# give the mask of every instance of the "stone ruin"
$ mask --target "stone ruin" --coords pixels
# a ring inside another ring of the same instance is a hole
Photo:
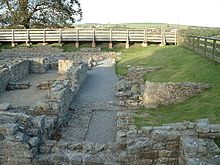
[[[177,123],[165,124],[164,125],[155,127],[151,126],[145,126],[140,129],[137,128],[134,123],[135,111],[138,107],[152,108],[156,108],[161,105],[166,106],[171,104],[182,103],[187,99],[200,93],[206,89],[210,88],[210,84],[188,82],[182,83],[157,83],[146,81],[143,78],[144,74],[154,72],[163,68],[164,67],[156,67],[128,66],[128,72],[127,76],[121,78],[116,85],[116,96],[120,99],[119,104],[124,107],[128,107],[126,111],[118,113],[117,125],[118,129],[117,138],[117,143],[118,147],[121,152],[117,153],[120,164],[155,165],[199,165],[203,164],[216,165],[220,164],[220,150],[213,140],[220,138],[220,124],[210,124],[208,119],[200,119],[195,122],[186,121]],[[131,106],[133,110],[129,110]]]
[[[44,146],[52,141],[56,141],[59,139],[59,135],[58,131],[60,127],[64,126],[71,116],[71,101],[76,95],[86,76],[87,70],[96,65],[101,61],[107,58],[114,58],[118,56],[118,53],[110,52],[74,52],[72,53],[64,52],[60,49],[46,46],[41,48],[18,48],[0,51],[0,127],[0,164],[4,165],[29,164],[40,164],[36,159],[40,153],[45,153],[45,148]]]
[[[120,80],[116,86],[117,95],[120,99],[119,103],[120,109],[117,114],[117,137],[115,142],[106,144],[84,143],[72,143],[59,141],[60,136],[58,132],[59,128],[65,125],[71,115],[71,100],[75,96],[86,77],[87,69],[97,65],[98,61],[111,57],[114,58],[120,54],[115,53],[93,52],[80,52],[68,53],[61,50],[50,47],[44,47],[44,49],[19,48],[8,50],[4,50],[0,55],[0,120],[0,164],[5,165],[31,165],[60,164],[67,165],[71,164],[76,165],[86,164],[91,165],[128,165],[132,164],[143,165],[198,165],[203,164],[216,165],[220,165],[220,151],[218,147],[214,142],[214,139],[220,138],[220,125],[214,124],[210,124],[208,119],[201,119],[191,123],[187,121],[178,123],[166,124],[159,127],[146,126],[139,129],[134,124],[135,109],[139,106],[145,106],[150,108],[165,105],[173,104],[178,100],[182,101],[209,87],[207,84],[183,83],[176,84],[172,83],[165,84],[159,83],[145,82],[142,78],[144,74],[162,69],[162,67],[129,67],[128,76]],[[156,90],[161,90],[160,95],[156,95]],[[24,95],[29,89],[30,95]],[[176,92],[176,95],[167,95]],[[8,96],[14,99],[7,100]],[[33,79],[36,81],[28,81]]]
[[[188,121],[176,123],[166,124],[157,127],[149,126],[145,126],[138,130],[134,123],[134,113],[128,111],[119,113],[118,112],[118,117],[117,126],[119,129],[117,135],[117,143],[121,150],[119,154],[118,159],[121,164],[153,165],[202,165],[200,164],[209,165],[216,165],[220,164],[220,150],[213,140],[220,137],[220,125],[216,124],[210,124],[208,119],[201,119],[194,122],[188,122]]]
[[[157,83],[148,81],[144,81],[143,76],[148,73],[155,72],[163,68],[164,67],[156,67],[128,66],[128,73],[126,76],[122,77],[120,81],[116,85],[116,95],[120,100],[120,105],[125,106],[129,106],[138,107],[143,106],[146,108],[156,108],[162,105],[167,106],[171,104],[175,104],[183,102],[189,98],[196,95],[209,88],[210,88],[210,84],[198,83],[189,82],[177,83],[171,83],[173,82],[165,83]]]
[[[29,74],[43,75],[48,76],[47,72],[54,74],[54,72],[50,70],[55,68],[50,68],[48,60],[44,58],[33,58],[35,59],[21,60],[16,60],[8,62],[4,62],[4,66],[0,69],[0,78],[1,84],[0,91],[2,94],[0,100],[9,99],[14,90],[22,89],[22,92],[25,91],[25,96],[23,92],[17,99],[22,102],[21,97],[27,97],[22,99],[29,99],[28,90],[31,88],[44,94],[38,97],[34,96],[33,97],[35,103],[31,104],[17,105],[15,100],[8,100],[9,102],[0,103],[0,135],[1,151],[0,164],[31,164],[33,158],[37,155],[40,145],[46,140],[51,138],[58,128],[68,120],[68,116],[71,100],[78,91],[86,76],[88,65],[85,63],[75,63],[74,61],[61,59],[57,61],[58,70],[55,71],[55,74],[59,74],[57,80],[53,79],[42,82],[36,86],[31,83],[23,83],[22,80],[29,76]],[[36,91],[34,95],[38,95]]]

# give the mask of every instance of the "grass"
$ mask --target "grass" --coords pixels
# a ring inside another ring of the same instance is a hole
[[[82,48],[91,48],[92,43],[90,42],[80,42],[80,47],[78,48],[76,48],[74,43],[70,43],[66,44],[63,45],[63,48],[65,52],[71,52],[78,51]],[[120,43],[114,44],[113,48],[111,49],[108,48],[108,43],[101,42],[103,43],[97,43],[96,47],[100,47],[102,51],[112,51],[119,52],[123,50],[124,50],[125,46],[125,44],[124,43]]]
[[[220,138],[216,139],[215,138],[215,142],[218,146],[220,149]],[[219,154],[220,154],[220,153],[219,152]]]
[[[124,55],[121,61],[117,63],[116,69],[116,73],[124,75],[127,73],[127,65],[159,66],[163,66],[165,68],[156,72],[145,75],[144,78],[146,80],[156,82],[198,82],[207,83],[211,85],[212,87],[197,96],[191,98],[185,101],[184,103],[167,106],[163,106],[156,109],[140,109],[136,115],[135,122],[138,127],[149,125],[161,125],[167,123],[178,122],[186,120],[190,121],[194,121],[200,118],[209,118],[212,123],[220,123],[220,115],[219,111],[220,107],[220,75],[219,77],[220,69],[220,64],[215,65],[211,60],[202,57],[198,55],[192,51],[178,46],[167,46],[163,47],[155,46],[150,46],[146,48],[142,48],[138,46],[134,46],[129,49],[124,51]]]
[[[111,24],[101,24],[97,23],[81,24],[76,24],[75,26],[79,28],[80,28],[84,27],[82,28],[97,27],[104,28],[121,29],[132,29],[137,28],[135,29],[150,28],[155,28],[170,29],[174,29],[178,28],[185,29],[189,26],[187,25],[174,24],[162,23],[151,23],[147,22],[145,23],[127,23]]]
[[[0,45],[0,51],[3,49],[8,49],[12,48],[11,45],[12,44],[4,44]]]

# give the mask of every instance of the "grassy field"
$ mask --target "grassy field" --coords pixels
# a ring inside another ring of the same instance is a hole
[[[148,74],[144,76],[145,80],[156,82],[198,82],[207,83],[211,85],[212,87],[199,95],[191,98],[181,104],[177,104],[169,106],[163,106],[156,109],[140,109],[136,116],[135,122],[138,127],[146,125],[159,125],[167,123],[178,122],[186,120],[193,121],[200,118],[209,118],[212,123],[220,123],[220,112],[219,114],[220,106],[220,75],[219,77],[220,69],[220,64],[215,65],[213,62],[206,58],[204,58],[187,49],[183,48],[179,46],[167,46],[163,47],[155,46],[150,46],[146,48],[142,48],[138,46],[134,46],[129,49],[124,51],[124,55],[121,61],[117,63],[116,69],[116,73],[124,75],[127,73],[127,65],[159,66],[163,66],[165,69],[152,73]]]
[[[91,27],[95,27],[106,28],[119,29],[117,28],[123,29],[135,29],[133,28],[137,29],[150,28],[155,28],[170,29],[174,29],[178,28],[185,29],[189,26],[185,25],[173,24],[163,23],[127,23],[111,24],[102,24],[91,23],[87,24],[77,24],[74,26],[81,28],[88,27],[86,28]]]

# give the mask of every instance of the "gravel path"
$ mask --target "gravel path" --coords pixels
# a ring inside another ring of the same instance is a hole
[[[75,100],[76,104],[83,105],[90,105],[90,104],[106,102],[115,100],[114,87],[116,83],[118,80],[116,75],[115,74],[115,69],[114,69],[112,61],[109,59],[106,60],[101,62],[100,61],[100,65],[88,72],[86,79],[80,91],[78,96]]]
[[[76,107],[76,111],[70,120],[68,125],[62,133],[63,137],[61,140],[66,141],[70,141],[79,143],[79,142],[102,143],[113,142],[116,138],[116,114],[119,107],[112,107],[109,103],[116,101],[114,93],[115,89],[114,90],[115,85],[118,80],[116,75],[112,61],[110,59],[103,61],[94,69],[89,71],[86,79],[77,96],[74,100],[74,106]]]
[[[115,119],[116,117],[116,112],[114,111],[98,111],[94,112],[90,123],[87,135],[85,141],[87,142],[102,143],[111,142],[115,141],[116,131],[115,129],[116,125]]]

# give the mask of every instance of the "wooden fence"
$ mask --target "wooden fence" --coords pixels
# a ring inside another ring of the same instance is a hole
[[[180,41],[182,44],[184,46],[195,51],[200,54],[210,58],[214,60],[215,61],[220,62],[220,38],[207,37],[193,36],[185,35],[181,35],[180,37]]]
[[[83,41],[95,43],[96,42],[110,42],[108,43],[117,42],[126,42],[127,44],[130,42],[142,42],[146,44],[149,43],[160,43],[164,45],[168,43],[169,44],[177,44],[177,36],[176,32],[167,32],[163,30],[157,31],[158,32],[153,32],[147,29],[128,29],[130,30],[123,29],[119,30],[111,29],[30,29],[26,30],[18,29],[0,29],[0,42],[12,42],[10,43],[24,42],[28,43],[33,42],[44,42],[42,43],[51,42],[74,42],[78,43]]]

